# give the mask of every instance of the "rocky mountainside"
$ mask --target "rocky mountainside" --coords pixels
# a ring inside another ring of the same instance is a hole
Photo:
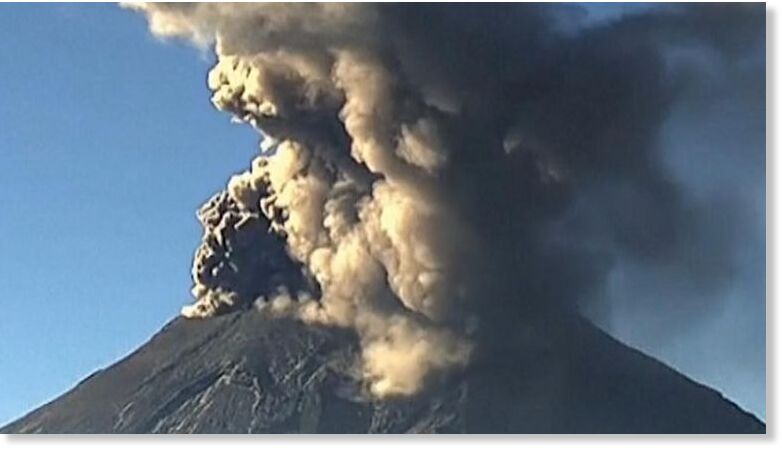
[[[137,351],[109,368],[94,373],[69,392],[1,429],[4,433],[494,433],[765,433],[765,425],[713,390],[687,378],[654,359],[616,341],[579,317],[568,317],[527,330],[490,355],[476,360],[467,370],[433,382],[425,392],[413,398],[377,402],[366,395],[356,371],[357,343],[354,335],[343,330],[307,326],[288,320],[268,318],[250,309],[205,320],[174,319]]]

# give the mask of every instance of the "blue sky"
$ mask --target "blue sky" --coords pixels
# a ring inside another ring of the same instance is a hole
[[[247,166],[257,148],[257,135],[247,127],[229,123],[229,118],[211,108],[205,80],[210,61],[193,48],[152,38],[142,17],[113,5],[58,4],[22,5],[0,4],[0,62],[4,81],[0,104],[0,191],[6,194],[0,214],[0,284],[0,423],[6,422],[70,388],[84,376],[132,351],[171,318],[189,298],[190,262],[201,232],[194,213],[200,203],[223,185],[228,175]]]
[[[0,214],[0,305],[0,425],[59,395],[97,368],[107,366],[139,346],[190,301],[190,260],[202,233],[193,212],[235,172],[245,169],[257,150],[258,135],[248,127],[234,124],[211,107],[205,80],[211,57],[180,43],[158,41],[149,34],[143,17],[109,4],[52,4],[22,5],[0,4],[0,64],[5,85],[0,96],[0,191],[6,195]],[[764,299],[764,174],[754,172],[736,179],[734,185],[749,185],[748,197],[758,200],[752,225],[756,227],[745,272],[721,312],[671,341],[658,342],[642,334],[641,319],[624,316],[605,326],[625,340],[662,358],[696,379],[713,385],[757,414],[765,416],[764,346],[764,309],[744,307],[743,298]],[[666,128],[670,140],[691,149],[734,145],[714,133],[702,138],[688,130],[704,128],[695,119],[683,118]],[[700,173],[708,180],[694,180],[694,189],[734,175],[737,165],[729,158],[703,170],[699,160],[676,161],[677,150],[673,144],[673,164],[681,171]],[[713,128],[722,129],[736,122],[724,109],[706,118]]]

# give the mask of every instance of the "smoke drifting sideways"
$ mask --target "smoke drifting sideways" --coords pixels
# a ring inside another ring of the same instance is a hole
[[[186,317],[204,317],[255,304],[268,313],[354,329],[361,340],[363,376],[378,398],[416,394],[433,376],[465,366],[478,350],[537,314],[577,311],[598,297],[615,262],[631,260],[655,273],[673,272],[696,285],[726,282],[731,273],[732,237],[710,234],[703,213],[713,206],[692,198],[664,165],[659,143],[661,126],[712,67],[671,57],[693,49],[712,53],[722,68],[734,67],[764,42],[764,5],[672,5],[586,27],[584,11],[573,5],[212,4],[130,4],[145,14],[154,35],[186,39],[205,48],[213,45],[218,61],[207,77],[213,104],[263,134],[262,151],[248,171],[232,176],[225,191],[217,194],[198,213],[206,231],[193,265],[195,303],[182,309]]]

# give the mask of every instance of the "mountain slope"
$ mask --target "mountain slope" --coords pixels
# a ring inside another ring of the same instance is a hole
[[[5,433],[395,433],[418,432],[526,433],[765,433],[765,425],[708,387],[693,382],[659,362],[612,339],[582,319],[575,317],[562,318],[524,331],[500,349],[475,361],[466,371],[432,383],[429,389],[415,398],[376,402],[363,395],[355,363],[359,350],[354,336],[343,330],[313,327],[287,320],[267,318],[256,311],[244,311],[205,320],[174,319],[147,343],[119,363],[91,375],[68,393],[1,429]]]

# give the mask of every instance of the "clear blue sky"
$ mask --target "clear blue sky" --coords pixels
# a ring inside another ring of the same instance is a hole
[[[192,47],[157,40],[149,35],[144,18],[114,5],[53,4],[23,5],[0,4],[0,66],[3,78],[0,93],[0,192],[4,192],[0,218],[0,425],[69,389],[85,375],[120,358],[148,339],[189,300],[189,265],[201,232],[193,213],[200,203],[223,185],[228,175],[247,166],[257,147],[255,133],[246,127],[229,123],[229,118],[211,108],[205,81],[210,62]]]
[[[235,172],[244,169],[256,152],[258,136],[248,127],[234,124],[211,107],[205,81],[211,58],[186,45],[156,40],[149,34],[144,18],[115,5],[51,4],[24,5],[2,4],[0,8],[0,66],[4,84],[0,94],[0,190],[5,196],[0,213],[0,425],[65,392],[86,375],[119,359],[147,340],[189,300],[190,260],[201,235],[194,210]],[[764,337],[764,182],[762,162],[733,184],[757,190],[746,194],[758,201],[751,225],[754,235],[745,272],[721,314],[668,343],[657,343],[640,333],[639,321],[624,317],[612,331],[623,339],[658,356],[698,380],[714,385],[754,413],[765,416]],[[668,130],[671,140],[692,149],[734,145],[715,132],[704,137],[691,133],[689,123],[685,119]],[[699,160],[675,162],[679,169],[709,177],[702,186],[736,173],[736,161],[717,161],[705,171]],[[736,123],[726,108],[707,118],[712,127],[722,129]],[[610,16],[610,8],[599,7],[599,18]],[[746,298],[755,299],[745,308]]]

